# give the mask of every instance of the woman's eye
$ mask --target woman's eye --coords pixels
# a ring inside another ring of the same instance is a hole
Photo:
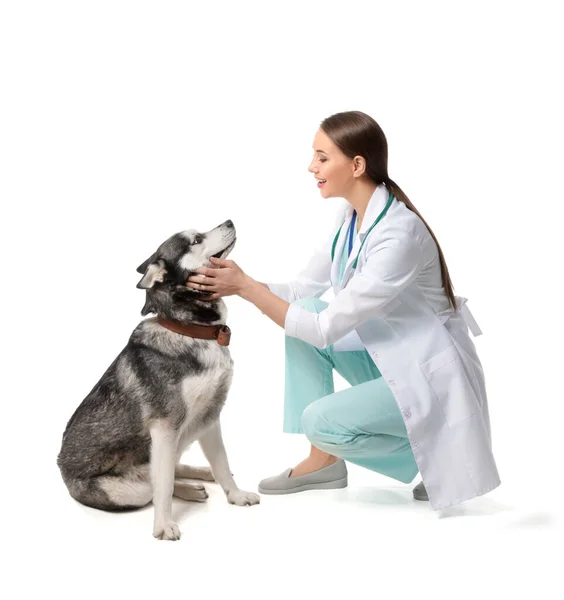
[[[326,162],[327,159],[325,158],[320,158],[320,160],[319,158],[320,162]]]

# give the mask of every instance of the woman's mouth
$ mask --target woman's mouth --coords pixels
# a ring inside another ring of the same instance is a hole
[[[318,180],[317,186],[318,188],[322,188],[323,186],[326,182],[326,180]]]

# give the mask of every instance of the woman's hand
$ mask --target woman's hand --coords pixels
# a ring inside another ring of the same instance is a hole
[[[215,300],[224,296],[237,295],[253,304],[283,329],[285,325],[285,320],[290,304],[272,293],[266,284],[262,284],[245,274],[242,270],[234,261],[210,258],[214,268],[201,267],[195,270],[186,281],[186,286],[198,290],[210,292],[210,295],[202,295],[200,299],[205,300]]]
[[[186,286],[195,289],[212,293],[210,295],[202,296],[201,300],[215,300],[221,297],[233,295],[240,295],[243,290],[248,283],[248,277],[238,265],[234,261],[219,259],[213,257],[209,259],[215,266],[214,268],[204,267],[198,268],[194,272],[186,281]]]

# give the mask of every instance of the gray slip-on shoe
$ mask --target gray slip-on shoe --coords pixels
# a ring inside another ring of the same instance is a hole
[[[422,481],[418,484],[417,484],[413,490],[413,495],[414,499],[422,501],[427,501],[429,500],[426,489]]]
[[[308,474],[294,477],[290,477],[291,468],[286,469],[284,472],[278,475],[264,479],[259,483],[258,490],[261,494],[289,494],[308,490],[325,489],[337,489],[346,487],[348,485],[346,462],[339,458],[335,463],[321,469]]]

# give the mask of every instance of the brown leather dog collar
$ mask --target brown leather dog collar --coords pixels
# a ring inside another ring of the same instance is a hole
[[[180,334],[186,336],[199,339],[216,339],[219,345],[224,346],[228,346],[230,341],[231,331],[227,325],[220,325],[208,326],[192,324],[185,324],[175,321],[169,320],[159,315],[157,318],[158,323],[164,327],[172,331]]]

